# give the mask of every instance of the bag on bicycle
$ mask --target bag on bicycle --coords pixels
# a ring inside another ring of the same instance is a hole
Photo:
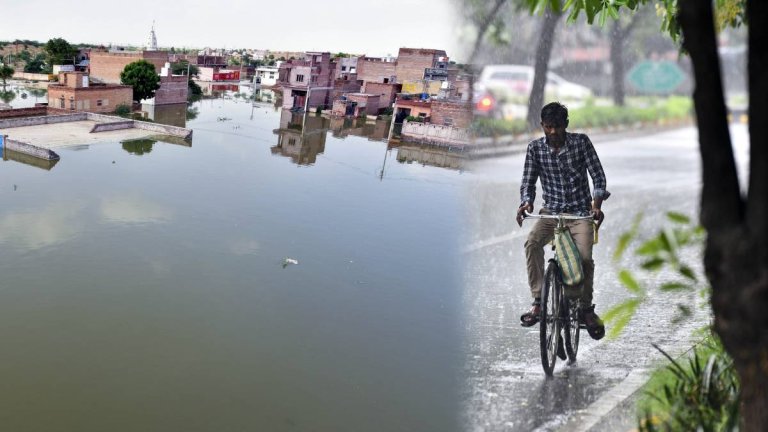
[[[582,262],[578,249],[567,227],[562,229],[556,229],[554,239],[557,252],[557,258],[560,269],[563,284],[573,286],[581,283],[584,277]]]

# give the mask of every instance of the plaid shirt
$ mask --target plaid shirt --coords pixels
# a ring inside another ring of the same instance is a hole
[[[595,198],[607,199],[610,195],[606,188],[606,178],[598,156],[589,138],[585,134],[567,133],[565,143],[557,155],[552,152],[544,137],[533,141],[528,145],[521,187],[521,203],[533,203],[536,196],[536,179],[541,178],[544,202],[543,207],[554,213],[567,213],[586,215],[590,212],[592,198],[587,177],[587,171],[592,178]]]

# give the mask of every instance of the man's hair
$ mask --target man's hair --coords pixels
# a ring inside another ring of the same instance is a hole
[[[568,118],[568,109],[562,104],[558,102],[551,102],[543,107],[541,111],[541,121],[548,124],[560,126],[567,126]]]

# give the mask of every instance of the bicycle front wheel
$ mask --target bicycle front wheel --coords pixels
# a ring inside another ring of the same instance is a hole
[[[561,304],[562,304],[562,293],[560,277],[556,262],[551,260],[548,265],[545,275],[545,279],[541,294],[540,337],[540,344],[542,365],[546,375],[551,377],[557,358],[557,354],[559,341]]]
[[[579,311],[579,299],[568,299],[564,297],[563,302],[565,318],[565,350],[568,356],[569,364],[575,363],[579,345],[580,334]]]

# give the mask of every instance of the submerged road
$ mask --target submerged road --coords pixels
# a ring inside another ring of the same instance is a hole
[[[538,327],[524,328],[519,325],[519,315],[530,307],[531,299],[527,286],[523,246],[531,221],[519,229],[514,219],[519,200],[519,185],[525,154],[480,161],[471,169],[478,175],[467,195],[469,230],[465,250],[466,274],[464,303],[466,340],[463,400],[465,431],[589,430],[621,400],[640,386],[650,370],[663,363],[652,342],[671,353],[680,354],[696,340],[695,330],[707,325],[709,314],[697,295],[661,293],[653,289],[623,333],[615,339],[592,340],[583,331],[577,362],[572,366],[558,360],[553,379],[545,378],[540,362]],[[608,179],[608,190],[613,194],[603,205],[606,216],[594,254],[596,264],[595,299],[598,313],[604,314],[610,307],[630,297],[629,292],[617,281],[620,268],[638,269],[630,247],[621,262],[613,262],[612,257],[620,234],[628,230],[636,215],[642,213],[641,236],[651,237],[665,222],[664,213],[670,210],[697,217],[700,185],[700,159],[695,128],[690,127],[646,136],[594,142]],[[742,177],[746,171],[748,140],[746,128],[739,124],[731,130]],[[672,325],[679,302],[699,303],[692,318]],[[650,275],[636,270],[644,286],[651,286],[669,275]],[[692,250],[686,261],[700,266],[700,257]],[[539,190],[535,211],[541,205]]]

